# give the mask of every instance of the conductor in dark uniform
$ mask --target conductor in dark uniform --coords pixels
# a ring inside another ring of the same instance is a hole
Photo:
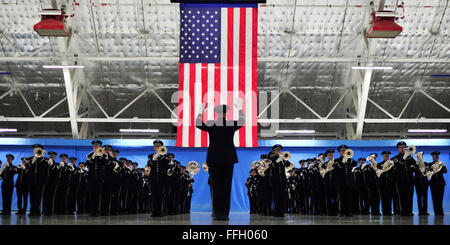
[[[204,123],[202,119],[202,116],[205,111],[205,105],[203,105],[202,112],[196,117],[196,127],[203,131],[208,132],[210,145],[209,144],[207,155],[207,163],[209,170],[213,192],[213,211],[217,220],[227,220],[229,216],[231,188],[234,164],[238,162],[235,146],[233,141],[235,132],[239,130],[244,124],[244,112],[239,107],[239,119],[236,121],[226,119],[226,114],[230,107],[226,105],[220,105],[215,107],[214,110],[217,116],[217,120]]]

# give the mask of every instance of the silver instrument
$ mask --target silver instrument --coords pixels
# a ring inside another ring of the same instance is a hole
[[[431,166],[431,171],[428,171],[426,174],[427,177],[430,181],[432,177],[432,176],[440,171],[441,171],[442,167],[446,165],[441,161],[440,161],[433,163]]]
[[[330,159],[327,164],[326,168],[325,169],[323,168],[319,169],[319,171],[322,177],[324,178],[326,173],[334,169],[333,165],[334,163],[334,159]]]
[[[192,176],[196,174],[200,171],[200,166],[197,162],[193,161],[191,161],[187,163],[186,168],[188,171]]]
[[[167,147],[163,146],[162,146],[158,148],[157,153],[160,155],[165,155],[166,154],[168,150]]]
[[[376,169],[376,174],[378,178],[385,172],[389,171],[394,165],[393,161],[389,160],[385,161],[382,165],[382,169]]]
[[[282,158],[284,161],[288,161],[291,157],[291,153],[287,151],[281,153]]]
[[[209,173],[209,168],[207,164],[207,162],[204,162],[202,165],[203,170],[208,173]]]
[[[35,148],[34,149],[34,157],[36,158],[40,158],[44,157],[44,156],[46,152],[46,151],[39,147]]]

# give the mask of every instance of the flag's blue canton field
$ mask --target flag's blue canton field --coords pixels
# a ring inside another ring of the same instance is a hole
[[[180,27],[180,62],[185,63],[220,63],[220,49],[221,27],[221,8],[200,8],[186,7],[180,9],[181,20]]]

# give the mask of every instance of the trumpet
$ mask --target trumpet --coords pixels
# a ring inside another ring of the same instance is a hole
[[[41,148],[37,147],[39,148],[34,148],[34,157],[39,158],[45,157],[44,156],[46,151]]]
[[[284,161],[288,161],[291,157],[291,153],[287,151],[281,153],[282,157],[282,158]]]
[[[416,151],[416,146],[412,145],[410,146],[409,146],[407,150],[411,155],[415,153]]]
[[[355,155],[354,154],[353,150],[349,149],[347,149],[344,153],[344,158],[350,159],[351,158]]]
[[[193,161],[191,161],[187,163],[186,168],[191,175],[193,175],[197,174],[200,170],[200,166],[197,162]]]
[[[95,155],[100,156],[102,156],[103,155],[105,151],[103,147],[99,147],[94,150],[95,151]]]
[[[167,147],[163,146],[162,146],[158,148],[157,153],[161,155],[165,155],[166,154],[168,150]]]
[[[203,170],[208,173],[209,173],[209,168],[206,162],[205,161],[202,165]]]

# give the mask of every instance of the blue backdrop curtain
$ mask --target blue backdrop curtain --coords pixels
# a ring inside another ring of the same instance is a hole
[[[258,148],[238,148],[239,163],[235,164],[231,200],[231,211],[238,212],[245,212],[249,210],[249,206],[245,182],[249,174],[249,166],[252,161],[258,160],[260,155],[269,152],[273,144],[279,143],[285,146],[282,151],[288,151],[292,153],[291,161],[299,168],[299,159],[313,158],[331,148],[335,149],[339,144],[346,144],[355,151],[354,158],[365,157],[374,152],[378,153],[380,161],[380,153],[385,150],[391,151],[395,155],[397,151],[395,147],[396,141],[389,140],[371,141],[318,140],[279,140],[275,141],[267,140],[260,140]],[[63,153],[77,157],[79,161],[85,161],[87,153],[91,151],[90,140],[43,139],[0,138],[0,158],[4,164],[6,154],[10,153],[15,156],[14,165],[19,165],[21,157],[28,157],[32,155],[32,145],[38,143],[44,145],[46,151],[55,151],[59,154]],[[147,161],[147,155],[153,151],[152,139],[144,140],[130,140],[103,140],[103,144],[110,144],[120,150],[120,155],[139,163],[139,167],[144,167]],[[207,183],[208,174],[201,170],[195,177],[194,190],[191,211],[196,212],[211,211],[209,188]],[[426,163],[432,160],[430,153],[437,150],[441,152],[441,160],[448,165],[450,156],[450,140],[446,139],[439,140],[431,139],[427,140],[405,140],[409,144],[417,146],[418,151],[424,151],[424,159]],[[163,140],[170,152],[174,153],[176,159],[184,165],[191,160],[196,161],[201,165],[206,159],[206,148],[181,148],[175,147],[175,141],[169,140]],[[450,211],[450,190],[446,187],[444,198],[444,211]],[[12,208],[16,210],[16,195],[14,190]],[[429,191],[429,211],[432,211],[431,195]],[[417,213],[416,199],[414,196],[414,209]],[[445,174],[446,182],[449,183],[449,174]]]

